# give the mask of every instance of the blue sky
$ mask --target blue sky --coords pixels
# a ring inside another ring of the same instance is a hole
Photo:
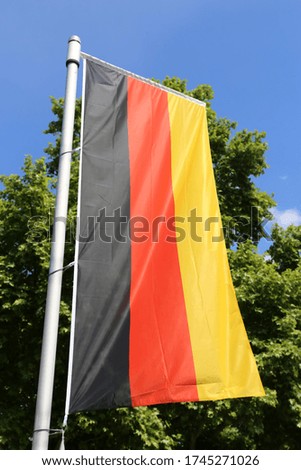
[[[301,164],[301,27],[301,0],[175,0],[63,0],[11,0],[1,5],[0,27],[1,53],[0,88],[2,92],[0,125],[1,151],[0,174],[19,173],[26,153],[40,158],[49,140],[49,136],[41,134],[52,118],[49,96],[64,96],[65,80],[65,61],[68,37],[75,34],[81,37],[83,51],[143,76],[162,79],[167,75],[188,79],[188,89],[205,82],[213,86],[215,94],[213,105],[218,114],[238,122],[238,128],[266,130],[269,147],[266,157],[270,167],[264,176],[257,179],[257,186],[269,193],[274,193],[278,205],[274,217],[284,226],[291,222],[301,224],[301,197],[300,186]]]

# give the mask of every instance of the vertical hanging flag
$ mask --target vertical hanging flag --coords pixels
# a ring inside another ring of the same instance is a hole
[[[238,306],[231,278],[224,240],[210,153],[205,107],[202,103],[171,91],[86,55],[83,105],[83,127],[75,288],[69,376],[68,412],[126,406],[139,406],[171,402],[194,401],[264,395],[263,389]]]

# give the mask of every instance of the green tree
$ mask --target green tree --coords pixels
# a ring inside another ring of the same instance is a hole
[[[243,130],[235,133],[236,123],[224,118],[218,118],[211,107],[213,92],[209,85],[201,85],[187,92],[186,81],[167,77],[163,83],[207,103],[210,139],[215,175],[228,247],[237,243],[237,251],[229,251],[232,274],[245,323],[267,394],[263,399],[244,399],[202,403],[177,404],[134,409],[120,409],[89,413],[80,413],[70,416],[66,437],[67,448],[72,449],[191,449],[298,448],[300,440],[301,414],[299,377],[300,351],[300,252],[298,243],[300,232],[295,228],[273,232],[275,240],[267,256],[256,253],[256,244],[262,235],[261,224],[265,218],[270,218],[269,209],[274,203],[271,197],[257,188],[253,180],[266,169],[264,154],[267,148],[263,132]],[[62,117],[63,101],[52,98],[53,119],[45,133],[55,136],[55,141],[46,148],[47,160],[41,159],[33,163],[30,157],[26,158],[22,176],[13,175],[2,177],[3,188],[0,193],[0,233],[1,237],[0,260],[0,295],[2,304],[0,322],[1,393],[0,398],[0,447],[4,449],[30,448],[29,437],[32,431],[49,259],[51,222],[54,202],[53,189],[56,183]],[[65,395],[72,282],[72,269],[64,274],[52,424],[56,428],[61,426]],[[65,265],[73,260],[78,168],[78,154],[73,154],[65,260]],[[80,119],[80,101],[78,101],[74,138],[74,149],[79,143]],[[257,207],[256,220],[251,224],[251,207]],[[52,447],[58,446],[59,438],[54,436],[50,441]],[[280,430],[275,437],[275,428]]]
[[[282,272],[288,269],[292,269],[293,270],[297,268],[300,260],[301,246],[301,226],[297,226],[291,225],[285,230],[278,225],[273,227],[272,234],[273,243],[268,251],[271,257],[271,262],[276,264],[276,268],[278,272]]]
[[[41,158],[35,162],[28,156],[25,160],[22,176],[14,175],[0,178],[4,188],[0,193],[0,286],[1,311],[0,322],[0,385],[0,447],[16,449],[28,447],[34,409],[34,398],[37,385],[37,369],[44,311],[45,295],[48,273],[50,242],[49,244],[50,216],[53,210],[54,198],[48,187],[50,180],[46,173],[45,161]]]
[[[300,282],[301,270],[300,253],[298,262],[294,269],[289,268],[279,273],[278,263],[264,255],[257,254],[252,246],[248,243],[230,254],[234,282],[242,314],[249,333],[251,344],[256,355],[268,399],[274,397],[275,401],[272,407],[268,407],[262,416],[263,432],[256,443],[257,448],[270,449],[299,449],[301,435],[300,420],[301,391],[300,382],[301,338],[301,286]],[[286,233],[300,233],[300,227],[289,227],[283,234],[283,248],[285,249]],[[276,239],[269,250],[276,246],[280,248],[280,240]],[[276,436],[272,429],[277,429]]]

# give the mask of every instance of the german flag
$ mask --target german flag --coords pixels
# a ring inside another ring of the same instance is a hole
[[[79,216],[73,321],[70,359],[69,412],[126,406],[141,406],[163,403],[206,400],[264,395],[263,389],[238,306],[231,278],[224,240],[210,152],[205,108],[204,104],[87,56],[85,62],[82,151],[80,178]]]

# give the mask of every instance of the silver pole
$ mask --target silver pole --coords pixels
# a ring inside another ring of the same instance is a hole
[[[80,38],[73,35],[69,40],[67,59],[66,63],[67,72],[65,98],[62,131],[55,212],[50,263],[43,336],[39,378],[32,450],[47,450],[48,446],[52,401],[58,330],[62,280],[62,273],[64,258],[64,251],[70,175],[76,98],[77,77],[80,59]]]

